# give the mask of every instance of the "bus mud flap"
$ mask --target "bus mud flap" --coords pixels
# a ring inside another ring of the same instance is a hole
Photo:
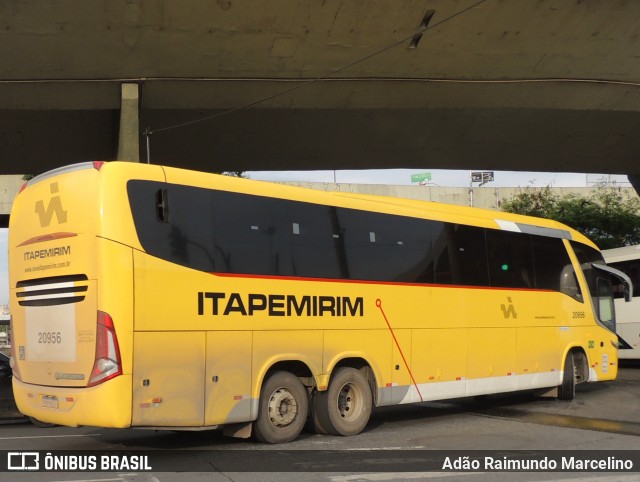
[[[252,422],[247,422],[245,423],[241,423],[225,425],[223,428],[223,435],[227,437],[239,438],[246,439],[251,437],[252,431]]]

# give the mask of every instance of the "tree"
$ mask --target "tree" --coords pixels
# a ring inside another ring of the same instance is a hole
[[[527,188],[502,203],[503,211],[547,218],[559,221],[577,230],[589,238],[602,249],[606,249],[628,245],[640,244],[640,199],[636,196],[629,195],[618,188],[600,184],[593,193],[587,196],[575,194],[561,196],[555,193],[548,186],[542,189]]]
[[[232,177],[244,178],[248,178],[244,171],[238,170],[233,170],[231,171],[224,171],[220,172],[220,174]]]

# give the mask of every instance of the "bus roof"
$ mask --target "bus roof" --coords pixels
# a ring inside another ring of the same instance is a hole
[[[402,198],[333,191],[329,192],[265,181],[259,181],[171,167],[119,161],[107,162],[100,162],[75,164],[47,172],[29,181],[29,185],[47,178],[77,170],[94,168],[105,174],[111,174],[120,179],[145,179],[146,173],[154,172],[154,178],[163,170],[163,176],[167,182],[206,188],[214,188],[228,191],[340,207],[471,225],[494,229],[522,232],[574,240],[596,248],[595,244],[579,232],[559,222],[547,219],[477,208],[426,201],[411,200]]]
[[[596,245],[579,232],[563,224],[553,220],[504,212],[429,201],[414,200],[402,198],[335,191],[323,191],[265,181],[258,181],[227,176],[212,175],[217,177],[216,188],[230,191],[334,206],[457,223],[496,229],[530,233],[574,240],[598,249]],[[201,173],[170,167],[164,167],[168,181],[209,188],[212,182]]]

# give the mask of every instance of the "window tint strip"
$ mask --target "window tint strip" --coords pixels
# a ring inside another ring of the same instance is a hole
[[[186,267],[223,276],[247,276],[408,284],[412,285],[480,287],[561,291],[563,280],[572,269],[568,254],[561,239],[563,231],[536,227],[520,223],[501,222],[501,230],[331,206],[151,181],[131,180],[127,187],[135,225],[141,244],[149,254]],[[156,205],[158,192],[165,192],[170,202],[171,212],[168,219],[158,220]]]
[[[565,239],[572,240],[572,236],[569,231],[557,228],[551,228],[503,220],[499,219],[495,219],[496,223],[499,225],[501,230],[532,234],[538,236],[542,236]]]

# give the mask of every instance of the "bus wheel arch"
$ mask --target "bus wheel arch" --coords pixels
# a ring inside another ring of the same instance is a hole
[[[312,371],[305,362],[298,360],[281,360],[272,364],[266,371],[261,382],[263,385],[267,379],[273,372],[280,371],[286,371],[298,377],[306,388],[309,390],[316,386]]]
[[[372,402],[373,406],[377,406],[378,400],[377,379],[374,371],[370,363],[366,359],[359,357],[351,357],[342,359],[334,365],[331,371],[331,378],[338,368],[349,367],[359,370],[366,379],[369,385],[373,399]]]
[[[344,359],[336,365],[332,371],[327,390],[321,391],[315,390],[312,394],[310,407],[313,424],[316,432],[321,433],[348,436],[359,434],[367,425],[375,402],[376,386],[375,376],[369,364],[362,359]]]

